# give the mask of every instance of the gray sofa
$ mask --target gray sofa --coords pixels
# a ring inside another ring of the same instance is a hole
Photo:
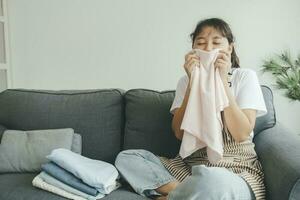
[[[5,129],[29,130],[38,129],[49,129],[70,127],[82,135],[83,143],[83,155],[90,158],[102,160],[113,163],[117,154],[124,149],[135,149],[140,148],[149,150],[157,154],[172,157],[178,152],[180,143],[174,136],[171,129],[172,116],[169,111],[175,91],[164,91],[160,92],[146,89],[134,89],[126,91],[118,89],[58,91],[11,89],[0,93],[0,137]],[[299,135],[287,132],[281,123],[276,122],[272,91],[267,86],[261,86],[267,106],[268,114],[256,120],[254,141],[256,145],[256,150],[264,170],[268,199],[278,200],[293,199],[300,199],[300,139]],[[0,174],[0,200],[36,200],[65,199],[59,196],[32,187],[31,182],[36,173],[16,173],[12,174]],[[147,199],[134,193],[125,183],[123,187],[106,196],[103,200],[127,200]]]

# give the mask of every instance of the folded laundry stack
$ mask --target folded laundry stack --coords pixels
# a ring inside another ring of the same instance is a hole
[[[94,200],[102,198],[107,194],[108,194],[120,187],[120,183],[118,182],[119,174],[116,168],[111,164],[103,161],[90,159],[63,148],[59,148],[52,151],[47,157],[51,162],[42,165],[42,172],[34,178],[32,182],[35,187],[57,194],[66,198],[80,200],[85,199]]]

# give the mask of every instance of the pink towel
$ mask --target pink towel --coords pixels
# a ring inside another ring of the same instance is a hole
[[[200,58],[200,66],[196,66],[192,71],[190,85],[191,86],[190,95],[182,122],[181,127],[184,131],[184,133],[179,153],[182,158],[184,158],[190,155],[199,149],[207,147],[207,152],[208,158],[211,163],[217,163],[223,156],[223,143],[222,132],[223,126],[221,116],[221,112],[225,107],[229,106],[229,102],[218,69],[215,69],[214,64],[220,49],[215,49],[209,52],[198,49],[193,49]]]

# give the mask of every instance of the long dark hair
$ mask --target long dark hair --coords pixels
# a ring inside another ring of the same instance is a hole
[[[198,35],[203,29],[205,27],[213,27],[223,35],[223,37],[226,37],[229,43],[230,44],[234,42],[234,37],[231,30],[229,26],[224,20],[217,18],[208,18],[210,19],[205,19],[199,22],[198,23],[193,33],[190,34],[190,36],[192,40],[192,44],[194,44],[195,40]],[[240,67],[239,63],[239,59],[235,51],[235,48],[233,47],[231,55],[231,59],[232,67],[234,68],[238,68]]]

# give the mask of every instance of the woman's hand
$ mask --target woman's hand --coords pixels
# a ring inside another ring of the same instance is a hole
[[[220,50],[216,60],[214,64],[215,66],[215,68],[219,68],[219,72],[222,80],[227,82],[228,72],[230,71],[232,63],[231,62],[231,55],[227,52],[223,50]]]
[[[196,54],[194,51],[192,51],[187,54],[186,53],[185,59],[184,68],[190,80],[191,76],[191,73],[193,69],[193,67],[198,66],[200,66],[200,59]]]

